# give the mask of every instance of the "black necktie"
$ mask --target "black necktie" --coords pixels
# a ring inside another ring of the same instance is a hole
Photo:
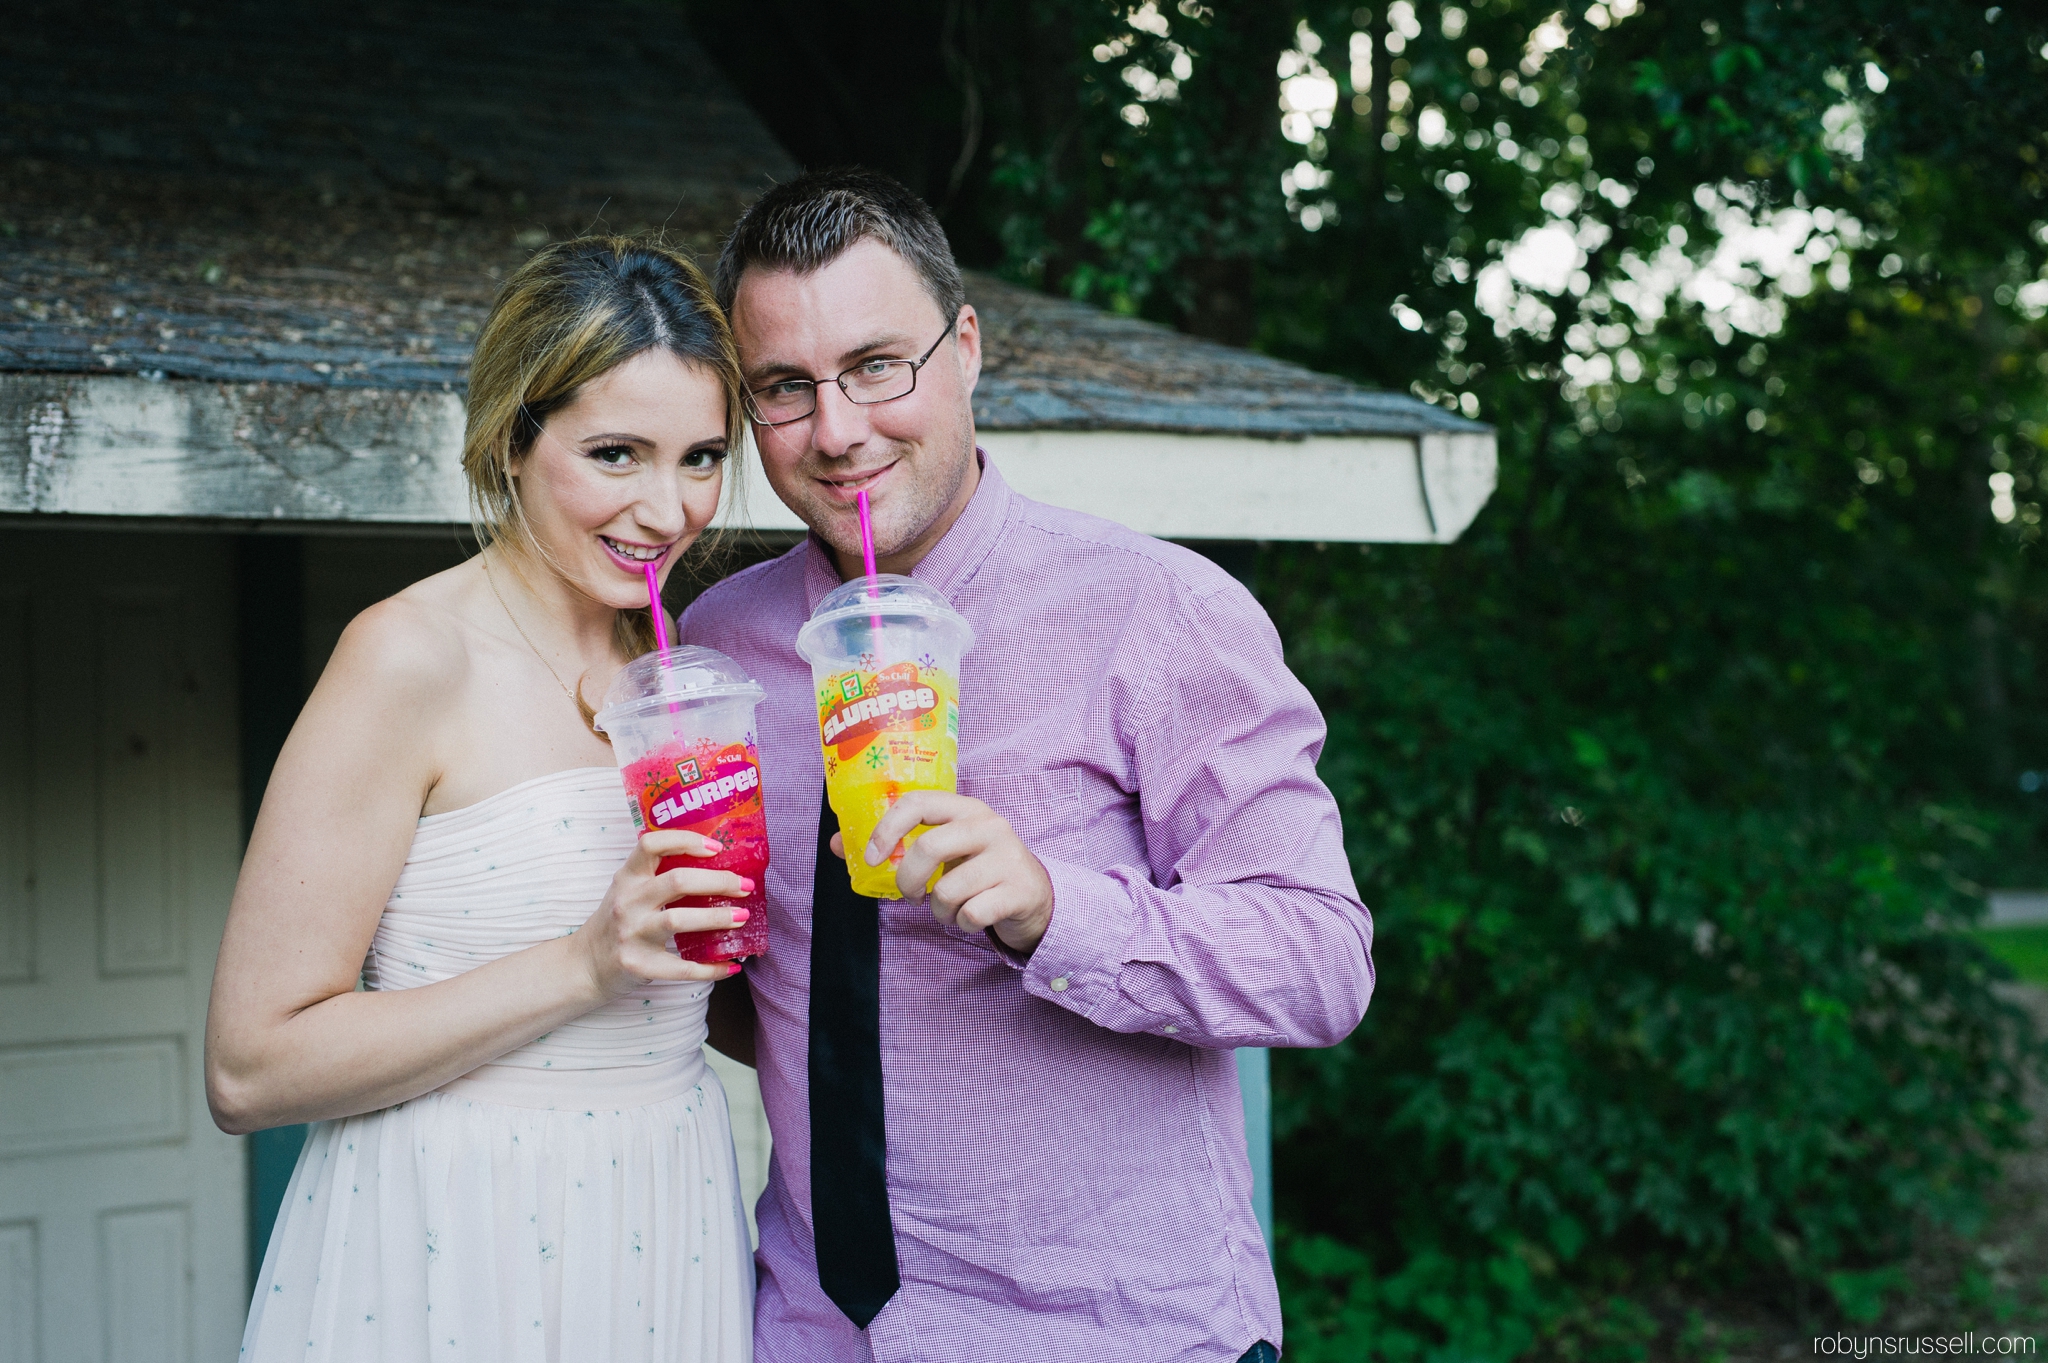
[[[823,794],[814,884],[808,1064],[811,1148],[810,1188],[819,1279],[825,1294],[863,1331],[901,1285],[886,1188],[884,1100],[879,1041],[879,924],[877,900],[854,894],[845,864],[828,845],[840,826],[827,798]]]

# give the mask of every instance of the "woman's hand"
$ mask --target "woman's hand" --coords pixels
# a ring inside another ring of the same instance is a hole
[[[642,834],[634,851],[615,875],[605,898],[577,934],[588,958],[594,986],[605,999],[621,996],[649,981],[723,980],[738,972],[737,963],[702,964],[681,959],[673,943],[674,934],[731,928],[747,921],[747,910],[736,908],[663,908],[667,902],[686,896],[742,897],[755,888],[747,879],[728,871],[685,866],[662,873],[657,869],[663,857],[710,857],[723,849],[698,833],[676,830],[654,830]]]

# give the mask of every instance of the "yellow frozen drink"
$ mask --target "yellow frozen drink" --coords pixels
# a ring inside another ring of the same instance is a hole
[[[877,823],[899,796],[910,790],[956,790],[959,722],[959,662],[974,640],[971,626],[935,589],[910,577],[883,574],[848,582],[825,597],[799,634],[798,647],[812,665],[828,800],[840,823],[853,891],[874,898],[900,899],[895,872],[905,849],[924,829],[914,829],[880,866],[868,866],[864,851]]]

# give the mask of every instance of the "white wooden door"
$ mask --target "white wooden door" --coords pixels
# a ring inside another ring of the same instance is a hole
[[[246,1304],[243,1144],[213,1127],[204,1102],[201,1068],[204,1018],[211,970],[239,857],[232,554],[222,537],[0,529],[0,1363],[176,1363],[234,1358]]]

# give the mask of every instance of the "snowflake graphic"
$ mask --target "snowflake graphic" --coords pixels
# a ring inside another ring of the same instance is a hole
[[[936,659],[927,651],[919,657],[918,662],[921,668],[934,671],[937,667]]]
[[[865,759],[871,770],[879,770],[885,763],[887,759],[879,744],[874,744],[868,748]]]
[[[860,654],[858,660],[858,667],[864,671],[873,671],[876,667],[876,655],[871,651],[867,651]]]

